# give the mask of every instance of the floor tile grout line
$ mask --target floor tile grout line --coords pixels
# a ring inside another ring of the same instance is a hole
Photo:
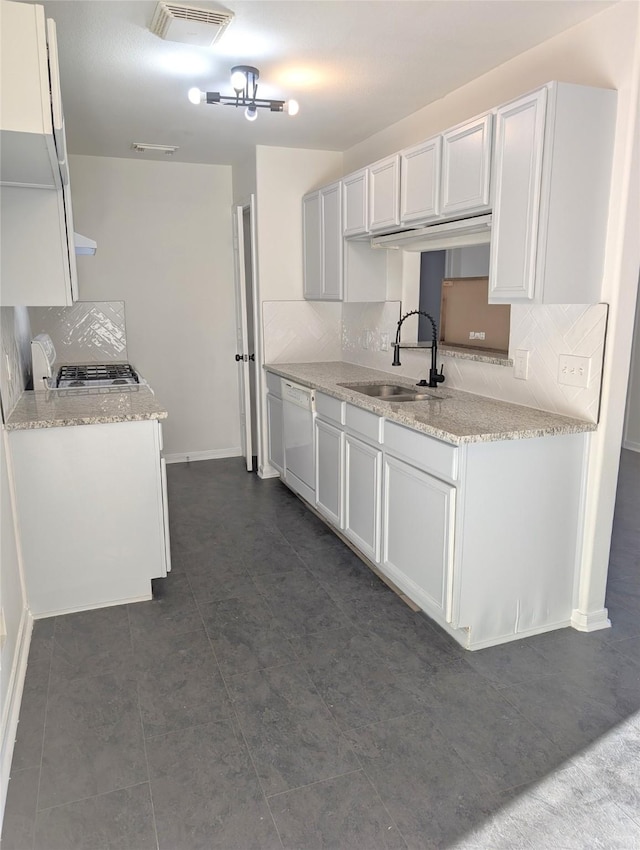
[[[55,641],[57,622],[58,617],[54,617],[53,630],[51,638],[51,647],[49,659],[49,670],[47,680],[47,684],[43,725],[37,793],[36,796],[36,804],[34,816],[33,841],[33,847],[34,849],[37,836],[37,823],[39,808],[44,758],[45,743],[46,737],[47,715],[48,715],[54,650],[55,650]]]
[[[41,814],[77,804],[104,797],[117,792],[129,790],[133,788],[149,785],[149,780],[137,782],[124,786],[84,797],[75,798],[75,799],[67,801],[39,810],[38,814]]]
[[[144,755],[151,808],[152,821],[156,845],[156,850],[159,850],[159,840],[155,812],[155,808],[148,757],[144,722],[141,705],[139,685],[139,675],[135,676],[136,697]],[[133,638],[133,633],[131,627],[130,611],[127,605],[127,616],[129,627],[129,632],[132,654],[134,653]]]
[[[284,850],[284,843],[277,825],[272,811],[269,805],[264,786],[259,774],[253,755],[237,712],[230,692],[229,687],[223,672],[219,665],[218,666],[224,687],[231,707],[235,724],[242,738],[249,759],[253,768],[257,783],[262,793],[263,798],[270,815],[277,836],[281,846]],[[215,651],[212,645],[212,649],[215,658]]]
[[[293,787],[267,795],[266,796],[267,802],[290,793],[323,784],[325,782],[363,772],[362,766],[321,779],[298,786]]]

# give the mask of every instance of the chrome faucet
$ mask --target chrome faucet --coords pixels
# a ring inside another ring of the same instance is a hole
[[[431,364],[428,382],[423,379],[417,384],[420,386],[428,386],[434,389],[440,383],[444,382],[445,378],[443,371],[443,366],[438,373],[437,364],[437,329],[435,321],[429,313],[421,310],[413,310],[401,317],[398,323],[395,343],[394,344],[394,358],[391,366],[401,366],[399,352],[401,347],[400,338],[401,326],[407,318],[413,315],[421,315],[429,319],[432,329]]]

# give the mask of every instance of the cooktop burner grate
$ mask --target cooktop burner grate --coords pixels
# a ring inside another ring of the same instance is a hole
[[[110,385],[135,384],[139,383],[139,377],[130,364],[126,363],[109,363],[105,364],[72,365],[60,367],[56,382],[56,387],[80,387],[100,385]]]

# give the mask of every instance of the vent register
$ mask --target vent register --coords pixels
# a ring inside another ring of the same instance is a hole
[[[217,41],[234,17],[233,13],[225,10],[209,10],[177,4],[160,2],[156,8],[150,27],[151,31],[162,39],[204,47],[210,47]]]
[[[155,10],[149,29],[152,33],[165,40],[202,47],[210,47],[217,41],[234,17],[233,13],[225,10],[209,10],[184,5],[159,2]],[[139,154],[152,153],[172,156],[178,150],[178,146],[138,142],[132,142],[131,149]]]

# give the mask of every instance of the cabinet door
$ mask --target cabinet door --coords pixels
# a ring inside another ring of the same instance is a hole
[[[440,210],[440,186],[442,139],[438,136],[406,150],[401,153],[401,208],[400,215],[402,223],[428,222],[438,217]]]
[[[269,393],[268,392],[267,397],[268,450],[268,462],[282,475],[284,472],[284,452],[283,429],[283,400]]]
[[[369,194],[369,228],[371,232],[397,227],[400,221],[399,212],[400,178],[400,155],[396,154],[378,162],[369,167],[368,172]]]
[[[303,198],[302,206],[303,214],[303,275],[304,297],[310,299],[317,299],[322,297],[322,246],[321,223],[321,201],[319,192],[313,192]]]
[[[383,512],[383,549],[382,564],[391,579],[428,613],[450,622],[452,618],[452,595],[455,488],[391,456],[385,456]]]
[[[366,234],[368,230],[368,190],[367,169],[363,169],[343,179],[343,203],[342,207],[343,217],[343,235],[346,237]]]
[[[447,216],[456,214],[478,212],[490,209],[490,180],[492,115],[488,114],[442,134],[443,135],[442,174],[442,214]]]
[[[494,164],[494,202],[492,216],[492,240],[490,257],[489,296],[491,301],[532,301],[535,293],[535,276],[540,204],[545,116],[547,91],[542,89],[497,110]]]
[[[317,418],[315,422],[316,482],[315,495],[317,509],[335,525],[342,528],[342,492],[343,448],[344,435],[341,430]]]
[[[382,455],[381,451],[350,435],[345,435],[345,500],[344,533],[372,562],[379,562],[380,548],[381,461]]]
[[[321,201],[322,261],[322,297],[327,300],[341,300],[343,295],[343,255],[342,210],[341,183],[337,182],[320,190]]]

